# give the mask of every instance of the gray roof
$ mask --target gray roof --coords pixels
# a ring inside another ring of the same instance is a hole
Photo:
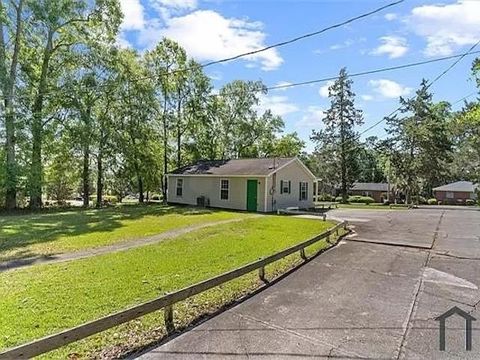
[[[351,188],[351,190],[362,191],[378,191],[387,192],[388,190],[388,184],[386,183],[365,183],[355,182]]]
[[[439,191],[458,192],[474,192],[478,185],[468,181],[459,181],[434,188],[432,189],[435,191]]]
[[[182,167],[170,172],[170,174],[193,175],[217,175],[221,176],[244,175],[256,175],[263,176],[269,174],[281,166],[294,159],[295,158],[256,158],[254,159],[243,159],[221,160],[216,160],[200,161],[194,164]]]

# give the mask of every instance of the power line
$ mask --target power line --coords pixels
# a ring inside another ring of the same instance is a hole
[[[348,74],[348,77],[356,77],[390,71],[413,67],[419,66],[431,63],[439,62],[456,58],[460,58],[459,60],[463,59],[467,55],[479,54],[480,51],[470,51],[465,53],[447,56],[424,61],[415,62],[411,63],[371,70]],[[273,86],[266,88],[269,90],[275,90],[307,85],[334,80],[338,79],[338,76],[328,77],[300,82],[285,84]],[[455,64],[459,62],[457,61]],[[434,80],[437,81],[438,79]]]
[[[207,67],[216,64],[227,62],[238,59],[244,57],[254,55],[277,47],[281,47],[304,39],[318,35],[333,29],[338,28],[351,23],[358,20],[362,19],[382,11],[386,9],[404,2],[404,0],[400,0],[388,4],[371,11],[354,17],[333,25],[324,28],[320,30],[305,34],[286,41],[279,42],[263,48],[247,52],[227,58],[221,59],[216,61],[212,61],[207,63],[201,64],[201,67]]]
[[[453,63],[445,70],[441,73],[431,82],[427,85],[427,89],[428,89],[436,82],[445,75],[465,57],[465,56],[480,52],[480,51],[473,51],[480,43],[480,41],[479,41],[473,45],[468,51],[460,55],[454,57],[458,57],[458,59]],[[371,130],[402,109],[402,105],[397,108],[388,115],[384,117],[371,126],[364,130],[358,134],[358,138],[362,135]]]

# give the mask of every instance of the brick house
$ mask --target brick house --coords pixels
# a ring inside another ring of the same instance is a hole
[[[349,191],[350,196],[351,195],[368,196],[373,198],[376,203],[382,203],[388,199],[387,194],[389,190],[389,183],[365,183],[355,182]],[[395,198],[392,190],[390,187],[390,199],[392,200]]]
[[[442,204],[446,204],[453,203],[451,204],[464,203],[468,199],[476,200],[476,191],[479,185],[468,181],[460,181],[456,182],[437,187],[433,189],[434,195],[437,200],[442,202]]]

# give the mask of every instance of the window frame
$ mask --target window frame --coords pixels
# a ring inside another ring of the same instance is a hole
[[[220,195],[220,200],[225,201],[231,200],[230,199],[230,179],[220,179],[220,184],[219,189],[220,187],[220,192],[219,197]],[[227,196],[226,198],[222,198],[222,192],[225,192],[223,191],[227,191]],[[223,182],[225,182],[227,183],[227,187],[225,188],[223,188]]]
[[[308,181],[300,181],[299,192],[300,190],[299,199],[301,201],[308,201]],[[304,195],[306,196],[303,196]]]
[[[184,179],[182,178],[176,178],[176,197],[183,197]],[[179,186],[179,183],[181,183],[181,186]],[[179,191],[180,189],[180,193],[179,195]]]
[[[281,194],[289,194],[291,193],[291,189],[290,180],[281,180],[280,185],[281,183]]]

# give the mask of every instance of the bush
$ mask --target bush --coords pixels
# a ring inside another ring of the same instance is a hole
[[[429,204],[427,205],[437,205],[438,203],[437,199],[433,198],[429,198],[431,199],[428,199],[427,203]]]
[[[335,198],[335,202],[342,202],[343,199],[342,196],[338,196]]]
[[[427,204],[427,199],[425,197],[421,196],[419,196],[418,199],[418,203],[422,205]]]
[[[462,199],[457,199],[456,203],[458,204],[456,205],[464,205],[465,203],[466,202]]]
[[[325,193],[317,196],[317,201],[328,201],[326,202],[335,201],[333,200],[337,201],[337,199],[338,198],[340,199],[338,201],[342,201],[341,200],[341,197],[339,197],[335,198],[331,195],[329,194],[325,194]]]
[[[356,195],[358,196],[350,196],[348,199],[349,202],[354,203],[360,203],[367,204],[367,205],[374,202],[374,200],[372,197],[364,196],[360,196]]]
[[[467,199],[465,202],[466,205],[470,206],[475,205],[475,201],[472,199]]]

